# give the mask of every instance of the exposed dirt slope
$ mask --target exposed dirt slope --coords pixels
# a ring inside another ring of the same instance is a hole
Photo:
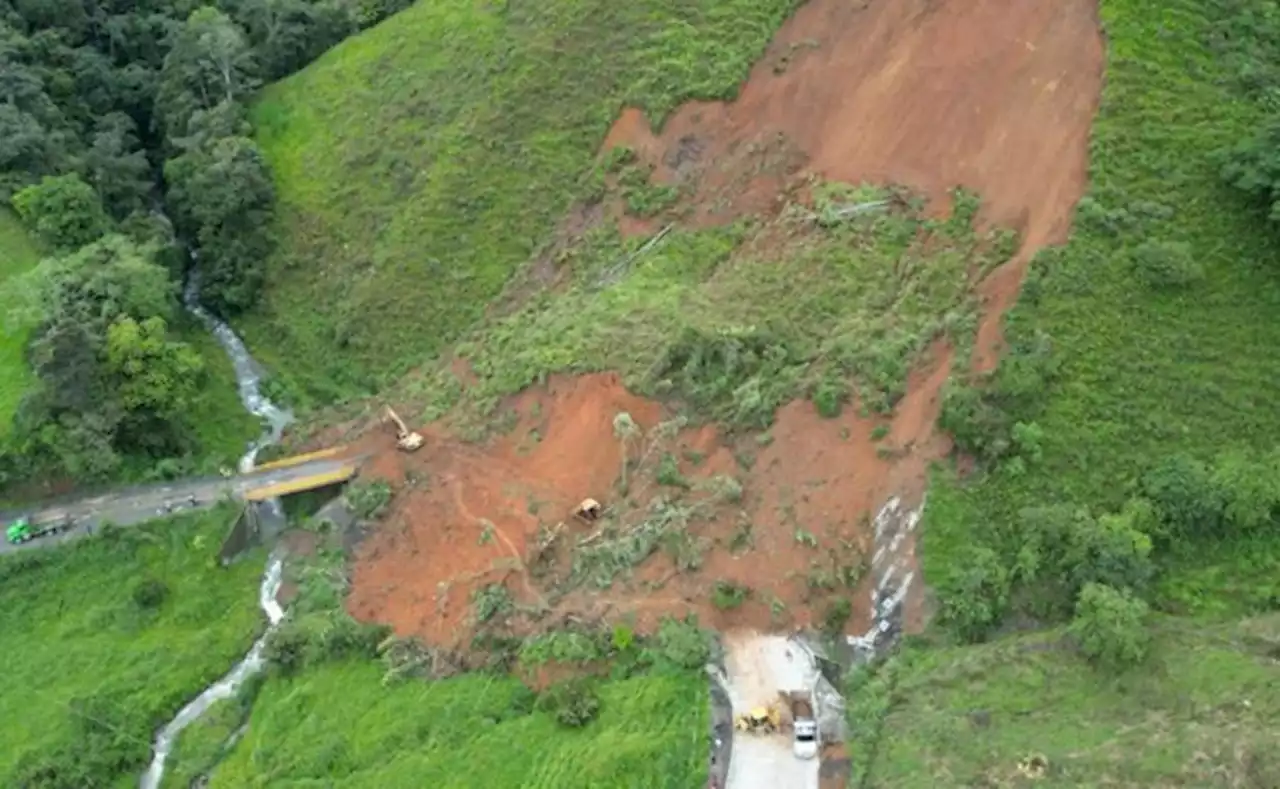
[[[690,103],[673,115],[656,137],[639,111],[625,110],[604,145],[630,145],[657,166],[656,178],[673,182],[698,177],[697,216],[707,223],[769,210],[796,175],[810,173],[845,182],[894,182],[931,196],[938,211],[945,211],[949,189],[962,185],[981,194],[986,220],[1016,228],[1024,234],[1024,253],[983,284],[991,307],[980,331],[978,365],[993,367],[999,338],[998,316],[1012,303],[1030,257],[1043,246],[1065,240],[1073,207],[1086,188],[1088,131],[1102,90],[1103,47],[1094,0],[1036,3],[1017,0],[811,0],[783,27],[733,103]]]
[[[824,573],[863,573],[873,549],[870,519],[894,495],[911,507],[921,500],[928,463],[946,453],[949,443],[933,430],[952,352],[939,342],[914,376],[882,442],[873,440],[874,421],[857,417],[855,406],[837,420],[821,420],[806,402],[783,407],[765,444],[748,437],[728,444],[712,429],[682,431],[660,449],[680,460],[680,473],[692,486],[680,492],[659,484],[642,444],[630,447],[638,467],[626,496],[618,485],[623,454],[612,421],[624,410],[646,431],[664,418],[660,406],[629,395],[611,375],[555,380],[516,399],[519,425],[489,446],[464,445],[439,429],[429,431],[428,448],[412,458],[382,452],[371,471],[404,485],[389,523],[367,543],[355,571],[350,610],[436,644],[464,644],[473,625],[472,594],[487,583],[504,583],[518,601],[551,617],[633,615],[645,629],[660,615],[697,611],[706,625],[768,628],[815,621],[837,596],[856,601],[848,632],[863,632],[870,616],[868,587],[827,589]],[[699,103],[679,108],[657,136],[634,109],[624,112],[603,146],[629,145],[655,167],[655,180],[684,185],[688,222],[711,223],[775,210],[783,193],[802,188],[809,178],[902,183],[929,196],[939,213],[946,210],[948,190],[962,184],[983,196],[985,220],[1017,227],[1025,236],[1020,253],[979,286],[987,301],[974,363],[987,369],[997,361],[1000,316],[1015,298],[1027,262],[1038,248],[1065,239],[1073,206],[1085,188],[1088,132],[1101,88],[1102,47],[1093,0],[1030,3],[1013,0],[811,0],[783,28],[733,104]],[[680,499],[700,514],[679,532],[695,545],[701,569],[677,571],[670,551],[658,550],[634,574],[607,588],[565,582],[573,560],[564,547],[593,535],[593,526],[567,518],[574,505],[587,495],[615,508],[615,525],[633,529],[658,497]],[[729,612],[710,605],[716,581],[751,586],[751,598]],[[706,492],[725,474],[742,484],[741,501],[718,500]],[[530,569],[546,558],[537,546],[563,520],[550,568]],[[625,219],[627,231],[652,231],[646,223]],[[907,608],[920,616],[917,598]]]

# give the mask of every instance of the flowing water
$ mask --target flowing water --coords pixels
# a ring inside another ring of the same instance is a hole
[[[265,663],[263,654],[267,639],[285,616],[276,598],[283,576],[283,562],[279,556],[271,556],[259,588],[259,603],[268,621],[268,629],[252,646],[247,655],[224,676],[181,709],[157,734],[153,746],[153,759],[140,783],[141,789],[157,789],[163,777],[166,761],[178,736],[218,701],[233,697],[247,679],[261,671]],[[280,441],[284,429],[294,418],[290,412],[274,404],[260,392],[262,375],[260,367],[250,354],[243,342],[228,325],[203,308],[198,302],[199,286],[197,276],[193,271],[183,295],[184,306],[210,330],[232,361],[241,401],[246,410],[263,420],[266,428],[262,436],[251,444],[239,462],[240,473],[253,471],[257,455],[262,449]],[[278,499],[264,503],[279,514],[280,505]]]

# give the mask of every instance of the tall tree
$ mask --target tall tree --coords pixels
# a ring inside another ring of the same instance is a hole
[[[263,261],[270,250],[269,224],[274,203],[274,186],[264,159],[253,141],[244,137],[233,136],[206,140],[166,164],[165,173],[169,189],[167,196],[180,232],[198,243],[203,300],[216,310],[226,315],[246,309],[255,302],[264,277]]]
[[[68,251],[101,238],[109,230],[110,223],[97,192],[76,174],[58,176],[46,176],[40,183],[26,187],[13,196],[12,204],[24,223],[55,249]]]
[[[214,7],[202,7],[192,12],[177,35],[161,69],[157,102],[160,116],[169,136],[185,135],[188,122],[195,111],[210,108],[224,101],[237,101],[258,86],[257,69],[252,51],[242,29],[227,15]]]

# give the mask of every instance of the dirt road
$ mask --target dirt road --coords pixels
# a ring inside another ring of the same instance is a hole
[[[56,522],[70,516],[78,525],[72,530],[19,545],[0,543],[0,555],[63,543],[85,535],[102,523],[109,522],[122,526],[133,525],[168,514],[192,509],[191,497],[195,497],[195,508],[209,508],[227,496],[240,500],[247,492],[261,487],[337,470],[350,460],[327,457],[284,468],[273,468],[227,478],[217,477],[177,481],[113,491],[93,496],[28,509],[0,512],[0,524],[6,525],[17,517],[26,516],[34,523]]]
[[[808,651],[785,636],[760,634],[748,631],[724,634],[725,666],[729,694],[735,717],[775,700],[779,690],[798,690],[812,688],[817,678],[818,672]],[[789,732],[769,735],[741,734],[734,737],[725,788],[733,789],[818,789],[820,760],[801,760],[794,756]]]

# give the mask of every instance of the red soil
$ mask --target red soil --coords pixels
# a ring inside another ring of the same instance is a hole
[[[1001,314],[1012,304],[1033,253],[1044,246],[1065,240],[1074,206],[1086,188],[1088,131],[1102,90],[1103,47],[1094,0],[1041,3],[1012,0],[810,0],[783,26],[733,103],[693,102],[678,109],[655,136],[640,110],[625,109],[603,146],[629,145],[656,167],[655,180],[673,182],[696,177],[695,220],[715,223],[777,207],[779,195],[803,173],[843,182],[901,183],[930,197],[936,211],[945,213],[949,190],[960,184],[982,195],[985,221],[1017,228],[1024,236],[1019,256],[989,277],[980,289],[989,306],[979,331],[975,363],[979,369],[992,369],[999,355]]]
[[[1101,88],[1102,48],[1094,0],[1035,3],[1012,0],[809,0],[781,30],[733,103],[692,103],[677,110],[657,136],[638,110],[625,110],[604,145],[628,144],[655,168],[655,180],[689,185],[691,223],[719,223],[740,215],[770,213],[814,175],[831,180],[904,184],[928,196],[937,212],[945,212],[950,188],[961,184],[983,196],[983,221],[1017,227],[1024,235],[1020,252],[978,286],[987,303],[972,364],[985,371],[998,361],[1001,316],[1014,300],[1031,256],[1042,246],[1065,240],[1073,207],[1085,188],[1088,133]],[[675,442],[675,455],[695,453],[705,459],[680,465],[691,480],[732,473],[744,483],[743,499],[690,528],[707,545],[701,571],[678,574],[662,552],[654,555],[626,582],[602,592],[579,590],[551,604],[551,613],[632,618],[645,631],[662,615],[695,612],[706,625],[765,627],[805,624],[819,617],[830,595],[808,589],[815,562],[838,550],[837,564],[871,552],[869,521],[889,497],[919,503],[929,463],[947,454],[950,442],[933,428],[951,361],[950,349],[939,343],[911,381],[882,441],[871,440],[876,420],[858,418],[855,407],[836,420],[824,420],[804,401],[781,408],[766,447],[748,437],[730,445],[712,428],[684,431]],[[471,593],[485,583],[504,582],[520,603],[540,604],[548,593],[524,568],[538,529],[563,521],[571,539],[593,530],[568,516],[586,495],[622,508],[613,491],[623,455],[613,432],[614,414],[625,410],[645,429],[664,418],[661,407],[628,394],[614,376],[594,375],[576,379],[558,378],[513,400],[520,418],[514,432],[485,446],[462,444],[439,428],[427,429],[428,448],[410,458],[393,452],[389,437],[370,439],[379,450],[365,475],[385,475],[400,487],[390,519],[363,547],[355,568],[349,610],[435,644],[463,644],[471,633]],[[756,592],[745,605],[726,613],[709,604],[715,581],[741,582]],[[728,546],[743,521],[752,524],[753,549],[735,554]],[[908,600],[908,627],[917,630],[925,611],[919,586]],[[866,626],[869,591],[856,592],[852,633]],[[819,538],[819,551],[796,541],[797,527]],[[654,224],[627,220],[623,230],[651,233]],[[786,606],[782,623],[769,604],[774,597]],[[749,472],[740,468],[743,454],[755,456]]]

